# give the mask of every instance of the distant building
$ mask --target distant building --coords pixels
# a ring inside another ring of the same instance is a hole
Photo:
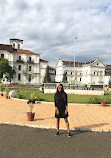
[[[48,66],[48,61],[47,61],[40,59],[40,54],[35,53],[29,50],[24,50],[23,47],[23,40],[17,39],[10,39],[10,43],[9,45],[5,44],[0,44],[0,57],[7,59],[9,61],[9,65],[15,69],[16,73],[16,75],[14,79],[13,78],[13,83],[16,83],[21,84],[21,83],[25,84],[29,82],[29,80],[31,84],[36,83],[42,83],[45,75],[47,64]],[[3,81],[5,82],[5,80],[3,77]]]
[[[105,81],[104,81],[106,85],[108,85],[110,80],[111,80],[111,65],[106,65],[105,68]]]
[[[66,75],[66,79],[68,83],[86,84],[104,84],[105,67],[105,65],[98,59],[96,59],[96,60],[84,63],[80,62],[75,62],[75,68],[74,66],[74,62],[59,60],[56,66],[56,82],[62,82],[64,72]]]
[[[50,76],[52,82],[55,82],[56,70],[55,68],[48,66],[49,70]]]

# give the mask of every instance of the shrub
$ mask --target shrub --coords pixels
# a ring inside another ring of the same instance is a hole
[[[110,91],[106,91],[105,90],[104,95],[111,95],[111,92]]]
[[[104,100],[106,104],[111,104],[111,98],[105,98]]]
[[[16,98],[23,99],[24,98],[22,94],[21,96],[20,92],[19,94],[17,94]]]
[[[101,98],[97,97],[92,97],[94,98],[90,98],[89,103],[94,104],[100,104],[101,102]]]

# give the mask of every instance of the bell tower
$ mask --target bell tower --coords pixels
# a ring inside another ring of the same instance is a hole
[[[23,40],[17,39],[10,39],[10,44],[11,44],[13,48],[18,49],[23,49]]]

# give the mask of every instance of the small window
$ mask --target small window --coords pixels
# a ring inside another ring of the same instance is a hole
[[[72,71],[71,74],[72,76]]]
[[[20,66],[19,64],[18,69],[21,70],[21,65]]]
[[[20,49],[20,44],[18,44],[18,49]]]
[[[98,62],[97,65],[99,65]]]
[[[81,82],[81,77],[80,80]]]
[[[95,71],[94,74],[95,76]]]
[[[15,48],[15,43],[13,43],[13,48]]]
[[[31,74],[29,74],[29,82],[31,82]]]
[[[4,54],[1,54],[1,58],[4,58]]]
[[[31,71],[31,66],[29,66],[29,71]]]
[[[98,71],[97,74],[98,76]]]
[[[64,73],[67,74],[67,73],[68,72]]]
[[[21,61],[21,56],[19,56],[19,61]]]
[[[31,57],[29,57],[29,61],[31,61]]]
[[[21,74],[18,74],[18,81],[21,81]]]

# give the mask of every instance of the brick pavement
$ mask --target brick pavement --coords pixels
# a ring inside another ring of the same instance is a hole
[[[29,111],[29,107],[26,102],[27,101],[23,101],[12,99],[5,99],[5,96],[0,96],[0,113],[1,111],[0,118],[0,123],[7,123],[13,124],[26,125],[38,127],[47,127],[55,128],[56,121],[54,115],[55,115],[55,111],[54,104],[52,103],[36,103],[33,110],[35,113],[35,117],[34,121],[27,121],[26,111],[27,112]],[[103,107],[99,105],[87,104],[69,104],[68,108],[69,110],[69,117],[70,129],[86,130],[99,131],[104,131],[108,132],[109,130],[111,133],[111,106],[109,106]],[[63,118],[60,122],[60,127],[62,128],[66,128]]]

